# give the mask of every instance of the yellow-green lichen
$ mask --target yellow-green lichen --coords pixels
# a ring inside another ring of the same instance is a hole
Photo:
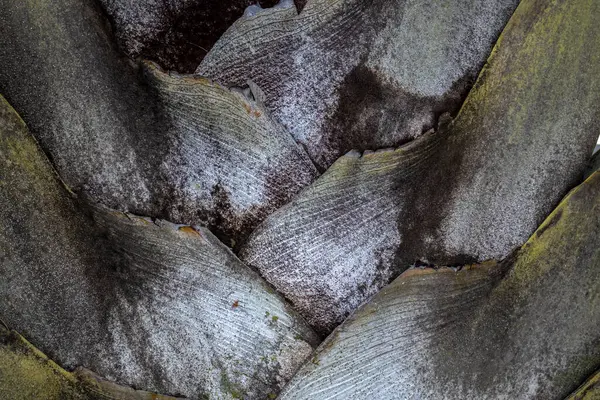
[[[81,399],[86,398],[83,392],[77,386],[76,380],[72,375],[55,364],[20,336],[14,332],[0,328],[0,399]]]
[[[501,114],[505,130],[510,133],[508,144],[515,144],[530,140],[531,123],[552,130],[554,116],[562,114],[563,110],[576,107],[576,111],[585,114],[580,108],[594,103],[582,98],[586,92],[589,97],[596,97],[600,86],[595,78],[600,72],[600,52],[586,50],[594,47],[600,34],[600,28],[594,19],[600,10],[600,3],[593,0],[579,0],[566,2],[552,1],[548,2],[524,1],[519,5],[495,46],[473,89],[464,103],[457,118],[461,125],[469,125],[481,115]],[[585,81],[592,84],[584,91],[578,90],[578,82],[582,81],[581,74],[590,75]],[[548,119],[544,119],[542,109],[548,110]]]
[[[231,381],[226,373],[222,371],[221,376],[220,384],[221,382],[221,387],[225,393],[229,393],[233,399],[243,399],[245,396],[244,391],[235,383]]]
[[[0,94],[0,170],[13,170],[25,176],[17,176],[13,181],[9,179],[7,183],[23,190],[32,191],[32,190],[52,196],[56,196],[59,192],[56,188],[55,178],[72,194],[68,187],[60,178],[46,157],[35,139],[30,133],[20,116]]]
[[[74,373],[64,370],[17,333],[7,329],[0,325],[0,399],[23,400],[35,399],[44,400],[131,399],[136,400],[168,400],[174,398],[136,390],[103,380],[91,372],[84,370],[79,370]]]
[[[571,254],[575,255],[577,250],[575,245],[585,239],[589,233],[585,227],[591,223],[589,219],[589,208],[600,208],[600,199],[598,195],[598,190],[593,190],[593,186],[599,186],[600,173],[596,172],[580,185],[572,190],[561,202],[539,227],[526,243],[520,248],[518,260],[512,270],[512,277],[515,281],[525,285],[534,281],[548,272],[557,265],[553,261],[558,255]],[[578,199],[579,195],[584,195],[585,199]],[[570,238],[566,242],[564,238]]]
[[[566,400],[600,400],[600,371],[599,371],[578,388],[574,393],[569,396]]]

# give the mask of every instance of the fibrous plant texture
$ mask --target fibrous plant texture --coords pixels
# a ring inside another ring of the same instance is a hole
[[[600,399],[600,155],[591,155],[600,132],[600,3],[595,0],[310,0],[306,2],[163,0],[0,0],[0,399],[8,399],[500,399]]]

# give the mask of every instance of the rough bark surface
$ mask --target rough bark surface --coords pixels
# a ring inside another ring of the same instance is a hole
[[[0,41],[0,91],[21,114],[64,180],[74,192],[90,197],[112,208],[180,223],[199,224],[212,228],[229,245],[242,239],[268,214],[289,200],[291,196],[314,180],[317,174],[314,165],[285,129],[266,114],[261,106],[238,91],[232,91],[204,79],[163,74],[153,67],[138,68],[119,56],[104,26],[106,22],[93,1],[62,0],[24,1],[0,0],[0,36],[11,39]]]
[[[279,7],[247,14],[233,25],[215,45],[197,69],[197,73],[228,85],[244,86],[250,80],[263,90],[266,107],[305,147],[315,163],[325,170],[338,156],[352,149],[362,150],[396,146],[419,135],[434,125],[438,115],[445,111],[456,112],[500,32],[519,0],[463,0],[447,2],[411,0],[316,0],[308,3],[299,15],[291,2],[281,2]]]
[[[212,46],[233,22],[243,15],[245,8],[258,2],[251,0],[230,0],[226,1],[208,0],[100,0],[103,7],[111,18],[117,39],[122,49],[132,58],[142,57],[156,61],[166,69],[187,73],[193,72]],[[258,3],[266,7],[276,4],[274,0],[264,0]]]
[[[17,333],[6,329],[0,325],[0,398],[10,400],[30,400],[34,399],[57,400],[175,400],[175,397],[165,396],[121,386],[103,379],[92,372],[81,368],[72,373],[64,370],[33,346]]]
[[[99,399],[193,398],[210,399],[282,399],[499,399],[586,400],[600,398],[600,152],[589,158],[600,131],[600,1],[591,0],[312,0],[303,8],[290,0],[266,0],[250,5],[253,0],[0,0],[0,94],[0,146],[0,398]],[[196,73],[184,76],[167,69]]]
[[[291,301],[315,328],[327,333],[353,310],[401,272],[417,261],[445,265],[503,258],[525,241],[566,192],[580,180],[600,130],[599,114],[600,104],[600,29],[595,16],[600,15],[600,3],[589,0],[558,1],[524,0],[511,18],[486,66],[456,119],[398,149],[361,153],[352,152],[342,157],[315,182],[292,201],[272,215],[254,231],[240,252],[241,259],[255,267]]]
[[[413,269],[405,272],[347,320],[321,345],[312,359],[301,369],[281,395],[281,399],[439,399],[563,399],[600,366],[600,342],[597,335],[600,322],[600,172],[596,172],[568,195],[518,252],[501,263],[489,262],[460,269]]]
[[[299,316],[256,273],[245,266],[209,230],[138,217],[76,200],[64,189],[18,116],[4,100],[0,101],[0,314],[6,323],[23,334],[65,368],[83,365],[111,380],[131,386],[162,393],[198,398],[205,396],[227,399],[243,397],[264,398],[279,391],[320,340]]]

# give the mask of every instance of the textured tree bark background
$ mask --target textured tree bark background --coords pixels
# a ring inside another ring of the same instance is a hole
[[[600,399],[600,155],[591,156],[600,131],[600,5],[596,0],[311,0],[307,2],[162,0],[0,0],[0,227],[0,399],[126,399],[167,398],[220,399]]]

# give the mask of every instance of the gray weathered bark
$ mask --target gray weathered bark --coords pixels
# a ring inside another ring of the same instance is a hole
[[[204,79],[164,74],[152,67],[139,69],[120,57],[104,27],[105,21],[92,1],[64,0],[24,1],[0,0],[2,35],[11,39],[0,44],[0,89],[14,107],[23,115],[43,149],[48,153],[61,176],[72,190],[112,208],[181,223],[207,225],[229,244],[243,237],[258,223],[316,177],[316,169],[305,153],[282,127],[264,112],[261,105],[241,94]],[[24,20],[30,29],[23,29]]]
[[[0,186],[0,277],[0,316],[67,369],[82,365],[110,379],[147,390],[196,398],[204,396],[223,398],[237,394],[259,399],[278,392],[319,340],[304,322],[259,276],[244,265],[205,228],[194,228],[117,212],[73,198],[62,186],[20,119],[4,100],[0,100],[0,168],[3,180]]]
[[[0,393],[3,399],[8,399],[91,400],[120,399],[137,400],[175,400],[175,398],[133,389],[115,384],[99,377],[91,371],[80,368],[71,373],[62,369],[17,333],[9,330],[0,325]]]
[[[600,27],[594,17],[600,15],[600,3],[583,0],[551,3],[531,0],[522,2],[506,28],[478,81],[455,120],[403,147],[361,155],[355,152],[343,156],[314,183],[291,202],[272,215],[253,233],[240,253],[242,260],[255,267],[295,304],[312,325],[323,332],[329,331],[360,304],[416,261],[445,265],[504,258],[528,237],[568,190],[579,181],[600,131],[600,80],[600,46]]]
[[[499,399],[563,399],[597,368],[600,357],[598,330],[600,320],[600,172],[596,172],[568,195],[531,237],[516,253],[501,263],[492,261],[478,265],[468,265],[458,270],[450,268],[417,268],[407,271],[379,293],[335,330],[289,384],[281,399],[429,399]]]
[[[281,399],[378,398],[444,398],[587,399],[596,397],[600,360],[600,188],[599,155],[589,158],[600,130],[600,3],[594,0],[459,0],[440,2],[408,0],[312,0],[300,11],[288,0],[266,10],[254,5],[221,36],[249,0],[201,3],[197,0],[0,0],[0,94],[0,140],[0,399],[158,398],[159,394],[199,399]],[[202,50],[187,51],[201,40]]]
[[[228,85],[245,85],[249,79],[263,90],[265,106],[306,149],[317,165],[325,169],[340,155],[352,149],[364,150],[398,145],[417,136],[434,125],[438,115],[447,111],[456,111],[504,25],[519,1],[513,0],[429,2],[410,0],[356,0],[340,1],[316,0],[308,3],[300,14],[292,7],[270,9],[238,20],[215,45],[195,72]]]

